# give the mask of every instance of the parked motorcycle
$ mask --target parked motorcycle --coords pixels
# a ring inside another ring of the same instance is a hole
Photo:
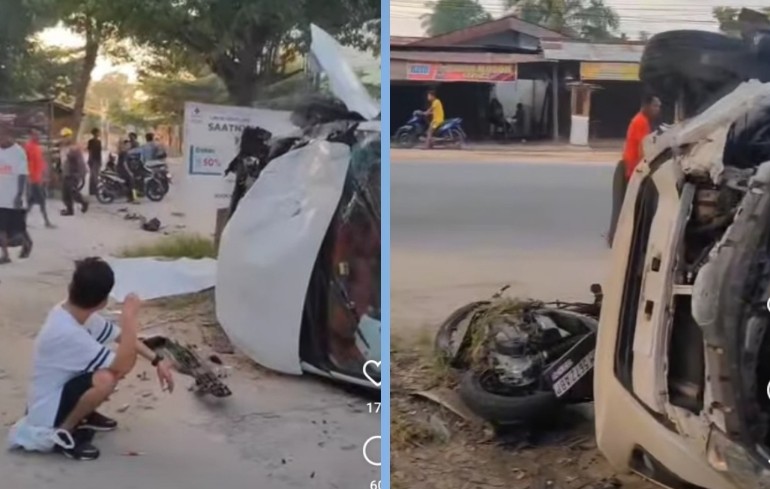
[[[452,367],[460,371],[459,395],[468,407],[479,416],[498,425],[520,424],[552,414],[564,405],[591,401],[593,393],[593,364],[597,327],[602,295],[600,286],[592,286],[595,298],[594,303],[546,303],[535,301],[516,301],[497,297],[490,301],[473,302],[457,310],[442,324],[436,337],[436,351]]]
[[[414,147],[418,142],[426,140],[429,123],[426,113],[418,110],[413,112],[413,115],[406,124],[400,127],[396,132],[393,138],[396,144],[401,147],[407,148]],[[453,118],[447,120],[438,127],[433,136],[433,143],[437,145],[445,145],[460,148],[467,137],[462,127],[462,118]]]
[[[139,167],[134,170],[136,189],[140,194],[155,202],[162,200],[168,191],[168,180],[164,183],[161,171],[150,167],[142,163]],[[100,172],[96,198],[99,202],[105,204],[112,203],[117,197],[127,197],[132,190],[129,185],[116,170],[106,169]]]
[[[172,179],[171,175],[168,168],[168,165],[164,159],[159,159],[157,160],[150,160],[145,163],[146,168],[150,170],[155,177],[160,181],[164,189],[164,193],[168,193]]]

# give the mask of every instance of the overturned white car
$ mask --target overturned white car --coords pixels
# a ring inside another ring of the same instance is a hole
[[[296,111],[294,119],[302,133],[274,139],[253,152],[254,169],[244,195],[232,206],[234,210],[221,238],[216,289],[217,317],[233,343],[259,364],[287,374],[314,373],[371,388],[379,387],[380,337],[380,159],[379,109],[342,57],[336,41],[314,26],[312,51],[315,63],[326,72],[338,102],[310,103]]]
[[[670,487],[682,486],[715,489],[764,487],[770,483],[770,340],[768,302],[770,295],[770,107],[770,83],[744,82],[697,116],[648,137],[644,144],[645,160],[637,168],[628,186],[613,245],[610,280],[606,281],[597,340],[594,386],[598,446],[615,466],[629,468]]]

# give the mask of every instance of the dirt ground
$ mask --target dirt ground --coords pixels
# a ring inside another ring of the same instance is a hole
[[[102,411],[118,420],[121,426],[117,432],[97,436],[95,443],[103,454],[97,462],[76,463],[56,455],[25,454],[0,450],[1,487],[11,489],[81,489],[101,486],[116,489],[143,489],[162,486],[172,489],[250,489],[264,486],[277,489],[369,487],[370,481],[379,479],[379,469],[365,464],[361,452],[364,441],[380,432],[380,418],[365,411],[368,400],[314,378],[281,376],[262,369],[237,354],[220,353],[233,396],[224,400],[203,399],[187,391],[193,380],[177,375],[178,389],[172,394],[162,393],[153,369],[140,359],[136,371],[122,383]],[[127,245],[154,242],[163,234],[141,231],[137,222],[125,220],[117,210],[127,205],[95,206],[86,214],[68,218],[58,217],[59,202],[50,202],[51,214],[58,229],[44,229],[38,210],[32,212],[29,220],[35,245],[31,258],[0,267],[0,426],[0,437],[5,441],[8,428],[23,414],[33,341],[49,309],[64,296],[74,260],[85,256],[114,254]],[[227,349],[216,324],[210,295],[203,295],[146,303],[142,313],[144,334],[161,333],[198,346],[203,357]],[[168,199],[158,204],[144,203],[129,210],[161,219],[168,233],[197,230],[195,217],[186,216],[174,206],[174,186]],[[19,250],[11,250],[14,260]]]
[[[433,337],[440,323],[456,308],[473,301],[486,299],[507,284],[510,296],[546,300],[591,301],[590,284],[604,282],[609,254],[601,236],[596,235],[596,244],[589,247],[573,247],[566,235],[564,241],[531,248],[518,248],[504,242],[495,247],[448,243],[442,248],[402,242],[392,247],[391,402],[391,480],[393,489],[466,489],[489,488],[534,489],[609,489],[615,487],[650,489],[656,486],[632,474],[620,473],[610,466],[596,448],[591,405],[576,406],[545,426],[534,426],[498,433],[465,420],[435,403],[414,394],[443,385],[450,387],[456,382],[455,375],[434,360]],[[511,162],[511,158],[523,158],[517,153],[481,149],[471,152],[428,151],[416,150],[393,150],[394,167],[401,161],[451,165],[466,162]],[[540,164],[578,162],[582,165],[614,165],[618,151],[564,153],[545,150],[541,154],[527,153],[525,161]],[[399,232],[398,223],[393,222],[394,235]]]
[[[454,387],[455,375],[435,362],[432,350],[432,337],[425,331],[417,342],[394,338],[391,359],[391,488],[396,489],[419,487],[423,489],[468,489],[475,488],[540,489],[609,489],[619,487],[639,489],[651,489],[656,486],[632,474],[617,473],[595,448],[591,405],[577,406],[566,411],[557,419],[548,421],[541,426],[531,426],[513,430],[498,431],[463,419],[442,406],[415,396],[416,392],[432,389],[439,386]]]

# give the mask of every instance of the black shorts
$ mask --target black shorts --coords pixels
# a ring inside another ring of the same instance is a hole
[[[10,237],[12,237],[26,232],[26,210],[20,209],[16,209],[0,208],[0,233],[5,233]]]
[[[44,205],[46,198],[46,190],[44,184],[31,184],[29,188],[28,202],[31,207],[33,204],[37,204]]]
[[[73,410],[81,398],[93,385],[92,380],[93,376],[93,372],[87,372],[79,375],[68,381],[63,388],[54,426],[58,427],[65,421],[67,417]]]

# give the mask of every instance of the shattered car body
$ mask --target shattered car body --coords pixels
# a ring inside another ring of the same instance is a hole
[[[597,445],[617,468],[628,468],[670,487],[685,485],[713,489],[764,487],[770,483],[769,421],[770,343],[767,302],[770,291],[770,155],[765,131],[770,125],[770,85],[754,80],[745,83],[693,118],[650,136],[644,142],[644,158],[629,183],[612,248],[611,274],[605,285],[597,343],[594,385]]]
[[[231,216],[221,237],[216,288],[217,316],[234,345],[261,365],[288,374],[311,373],[370,388],[379,387],[380,337],[380,128],[366,118],[377,115],[377,104],[364,96],[365,91],[349,69],[338,68],[346,64],[332,38],[313,25],[313,54],[323,69],[335,63],[338,69],[332,77],[332,88],[345,88],[335,99],[314,98],[295,110],[291,120],[300,128],[296,134],[260,142],[246,155],[245,165],[236,164],[248,177],[235,181],[242,187],[231,204]]]

